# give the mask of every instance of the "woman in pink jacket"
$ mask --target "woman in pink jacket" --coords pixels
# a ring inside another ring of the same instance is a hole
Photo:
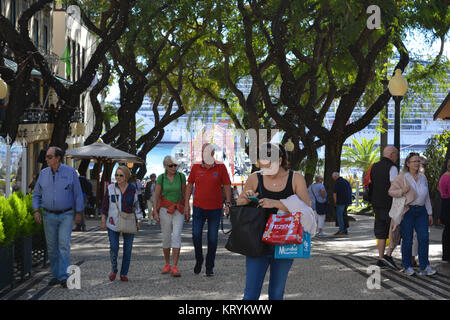
[[[415,274],[412,264],[412,255],[413,235],[415,229],[417,233],[420,270],[419,275],[425,275],[429,276],[437,273],[430,265],[428,258],[429,240],[428,226],[433,224],[431,201],[429,195],[427,179],[424,174],[419,171],[420,167],[419,153],[410,153],[406,159],[402,171],[393,182],[389,190],[389,194],[393,197],[399,197],[406,196],[406,199],[403,217],[400,224],[400,228],[402,240],[401,250],[402,252],[402,264],[405,270],[405,274],[410,276]]]
[[[439,183],[439,190],[441,194],[441,211],[439,221],[440,223],[446,225],[442,234],[442,248],[443,252],[442,257],[442,261],[447,263],[450,262],[450,160],[448,160],[446,166],[447,170],[441,177]]]

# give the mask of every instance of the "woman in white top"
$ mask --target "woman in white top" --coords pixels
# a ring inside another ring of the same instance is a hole
[[[102,230],[107,230],[110,243],[110,256],[112,271],[109,276],[110,281],[114,281],[118,272],[118,263],[117,265],[119,246],[119,239],[120,233],[117,229],[117,224],[120,211],[136,215],[137,223],[137,229],[139,230],[142,217],[142,212],[139,206],[137,191],[135,185],[127,182],[131,175],[130,171],[127,167],[122,165],[117,168],[115,173],[116,183],[109,185],[105,193],[101,211],[102,215],[101,222],[101,226]],[[130,234],[122,233],[124,241],[123,246],[123,256],[120,277],[120,281],[128,281],[127,275],[129,270],[133,244],[134,234]]]
[[[402,264],[405,269],[405,273],[412,276],[414,272],[412,265],[412,255],[413,235],[415,229],[417,234],[420,269],[419,275],[432,275],[437,272],[431,267],[428,259],[429,239],[428,226],[433,224],[432,209],[428,188],[428,184],[426,176],[419,171],[420,167],[419,153],[410,153],[407,157],[403,169],[406,183],[416,192],[417,196],[413,201],[409,203],[409,209],[405,214],[401,223],[402,247]]]

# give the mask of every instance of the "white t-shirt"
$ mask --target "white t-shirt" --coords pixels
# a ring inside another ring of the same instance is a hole
[[[427,179],[423,173],[419,173],[418,177],[418,181],[416,182],[412,175],[408,172],[409,173],[405,173],[405,179],[409,184],[416,192],[418,196],[415,200],[410,203],[410,205],[425,206],[429,215],[432,215],[432,208],[429,193]]]
[[[390,179],[391,184],[398,175],[398,170],[396,166],[392,166],[390,169],[389,173]]]

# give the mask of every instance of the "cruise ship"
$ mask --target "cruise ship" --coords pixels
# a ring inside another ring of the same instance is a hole
[[[187,174],[195,156],[192,150],[199,147],[193,147],[193,141],[197,140],[200,133],[212,132],[214,142],[220,149],[224,141],[216,138],[223,136],[223,132],[232,131],[232,124],[228,117],[224,116],[219,106],[211,105],[200,115],[194,112],[189,112],[168,125],[165,129],[165,134],[159,145],[149,152],[147,159],[148,173],[163,173],[162,160],[165,155],[172,155],[178,158],[183,168]],[[433,135],[441,133],[445,130],[450,130],[450,123],[442,120],[433,121],[433,113],[448,94],[448,88],[438,89],[433,93],[433,98],[428,100],[417,97],[411,98],[406,112],[402,112],[401,123],[401,159],[404,159],[409,152],[424,152],[428,139]],[[151,101],[147,96],[137,114],[137,120],[141,118],[145,133],[154,126],[154,118]],[[239,175],[250,168],[250,162],[242,150],[234,150],[233,163],[229,169]],[[351,147],[351,137],[360,140],[362,136],[370,139],[381,136],[377,130],[379,119],[379,114],[366,128],[347,139],[346,145]],[[388,138],[388,144],[393,145],[394,133],[394,102],[392,98],[388,104],[389,115]],[[325,127],[330,128],[334,120],[337,104],[334,104],[330,109],[325,118]],[[357,120],[364,112],[363,108],[356,108],[350,121]],[[224,155],[223,160],[230,161],[225,152],[219,152],[220,156]],[[324,158],[324,146],[319,151],[319,157]],[[119,99],[117,98],[110,103],[119,107]],[[163,106],[159,106],[159,114],[164,114],[165,110]],[[244,84],[243,91],[250,86]],[[280,137],[274,139],[279,141]]]

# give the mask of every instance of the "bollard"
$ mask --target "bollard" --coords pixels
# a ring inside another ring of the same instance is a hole
[[[356,193],[355,197],[356,201],[356,207],[359,207],[359,201],[360,197],[359,192],[359,182],[360,184],[359,180],[356,180]]]

